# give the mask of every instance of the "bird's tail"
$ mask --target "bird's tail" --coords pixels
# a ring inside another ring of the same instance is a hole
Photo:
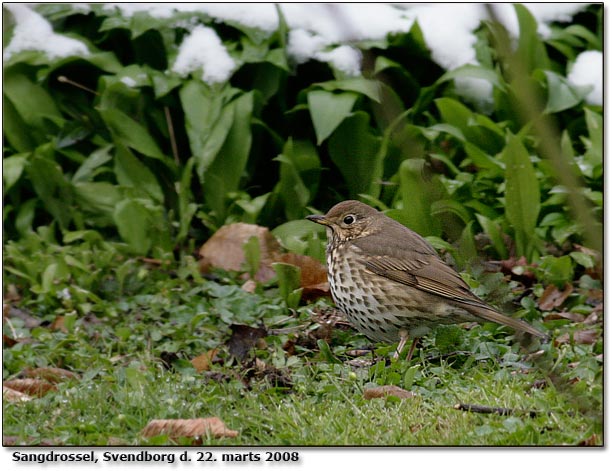
[[[516,330],[529,333],[545,340],[549,339],[548,335],[535,328],[526,322],[522,320],[510,317],[487,307],[483,306],[472,306],[472,312],[485,320],[497,323],[511,327]]]

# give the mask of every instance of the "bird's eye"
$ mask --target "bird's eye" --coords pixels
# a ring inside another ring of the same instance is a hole
[[[346,215],[343,220],[344,224],[348,225],[352,224],[355,220],[355,217],[352,215]]]

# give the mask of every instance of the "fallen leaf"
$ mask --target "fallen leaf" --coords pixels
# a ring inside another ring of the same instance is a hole
[[[56,389],[53,384],[45,380],[39,379],[28,378],[26,379],[15,379],[2,382],[4,387],[32,396],[42,397],[50,391]]]
[[[9,348],[13,346],[18,343],[18,341],[4,334],[3,335],[3,344],[4,346]]]
[[[15,284],[8,284],[7,288],[2,299],[8,302],[17,302],[21,300],[21,296]]]
[[[250,293],[254,293],[256,290],[257,286],[257,282],[251,279],[248,279],[241,287],[241,289],[246,292]]]
[[[159,435],[167,435],[171,438],[190,437],[200,437],[210,435],[216,437],[227,437],[232,438],[237,436],[238,432],[227,428],[223,421],[217,417],[207,417],[209,418],[186,419],[171,419],[167,420],[159,419],[150,421],[141,432],[141,435],[145,437],[151,437]]]
[[[268,281],[276,275],[270,265],[276,256],[282,252],[280,244],[267,228],[251,224],[241,223],[235,223],[219,228],[199,250],[200,258],[199,264],[201,273],[206,273],[212,268],[218,268],[229,271],[243,271],[245,260],[243,246],[253,236],[258,237],[260,250],[260,264],[259,269],[255,275],[255,280],[262,282]]]
[[[300,287],[303,288],[302,298],[306,300],[313,299],[324,296],[330,296],[330,289],[327,276],[327,271],[326,267],[313,257],[292,253],[285,253],[277,256],[276,261],[293,265],[301,268]]]
[[[564,319],[570,320],[574,322],[580,323],[585,321],[585,316],[581,314],[565,311],[560,312],[553,312],[544,316],[544,320],[547,321],[553,320]]]
[[[218,351],[219,350],[215,348],[208,351],[192,359],[191,362],[198,373],[210,370],[210,367]]]
[[[549,311],[557,307],[561,306],[568,296],[572,293],[573,289],[571,283],[566,283],[563,291],[559,291],[557,287],[553,285],[548,285],[540,297],[538,302],[539,308],[545,311]]]
[[[402,399],[411,398],[417,395],[413,392],[409,391],[394,385],[383,385],[385,386],[374,387],[365,389],[363,394],[365,399],[383,398],[389,396],[393,396]]]
[[[28,378],[35,378],[42,379],[54,384],[69,379],[77,379],[80,377],[78,375],[70,371],[61,368],[49,367],[42,367],[40,368],[34,368],[32,369],[28,368],[23,371],[22,375]]]
[[[49,327],[52,330],[58,330],[64,333],[67,333],[68,331],[65,326],[64,322],[65,320],[64,316],[57,316],[54,320]]]
[[[578,442],[576,446],[599,446],[600,444],[600,440],[597,434],[592,434],[592,435],[585,439]]]
[[[573,342],[577,344],[593,344],[597,342],[601,336],[600,331],[595,329],[588,329],[584,330],[577,331],[573,333]],[[570,338],[569,333],[565,333],[555,339],[555,346],[570,343]]]
[[[260,342],[265,337],[268,335],[267,329],[264,327],[251,327],[247,325],[237,324],[232,324],[230,328],[232,332],[230,339],[226,343],[230,353],[238,359],[243,360],[251,350],[254,347],[258,344],[265,348]]]
[[[40,325],[41,321],[40,319],[30,314],[28,311],[10,306],[4,305],[3,308],[3,317],[8,318],[13,318],[13,317],[21,319],[24,321],[24,327],[31,329]]]
[[[3,399],[9,402],[17,402],[28,401],[33,398],[27,394],[18,391],[7,387],[3,385]]]

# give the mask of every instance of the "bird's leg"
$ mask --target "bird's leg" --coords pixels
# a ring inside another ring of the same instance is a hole
[[[400,336],[400,341],[396,350],[393,356],[394,359],[398,359],[406,344],[409,338],[408,332],[404,328],[398,331]],[[406,360],[409,363],[411,359],[417,344],[419,340],[419,337],[415,337],[412,342]]]
[[[394,359],[398,359],[407,342],[409,338],[408,331],[404,329],[400,329],[399,331],[400,341],[396,350],[393,356]],[[413,345],[410,350],[411,354],[414,348],[414,346]],[[413,344],[414,345],[414,341]]]
[[[407,356],[406,359],[407,362],[411,362],[410,361],[414,352],[415,348],[417,344],[420,339],[419,337],[416,337],[414,338]]]

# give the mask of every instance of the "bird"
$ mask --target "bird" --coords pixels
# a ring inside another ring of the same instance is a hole
[[[354,327],[373,341],[399,344],[393,357],[398,358],[409,339],[413,341],[405,360],[410,361],[418,340],[438,325],[468,322],[494,322],[547,340],[547,335],[526,322],[503,314],[476,296],[456,270],[442,260],[431,244],[422,236],[367,204],[354,200],[348,200],[336,204],[324,215],[310,215],[305,218],[326,227],[327,237],[326,255],[328,279],[333,300]]]

